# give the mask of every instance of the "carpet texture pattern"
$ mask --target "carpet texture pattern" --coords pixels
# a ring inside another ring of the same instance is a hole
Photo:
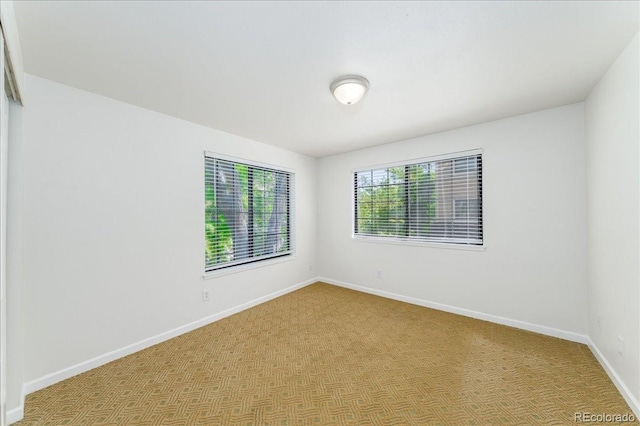
[[[487,425],[576,424],[575,413],[633,414],[588,348],[584,345],[378,297],[322,283],[317,283],[74,377],[27,396],[24,419],[18,425]]]

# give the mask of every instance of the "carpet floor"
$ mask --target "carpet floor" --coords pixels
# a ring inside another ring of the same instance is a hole
[[[74,377],[27,396],[24,419],[18,425],[422,425],[576,425],[576,413],[609,414],[633,414],[587,346],[474,319],[403,303],[322,283],[317,283]]]

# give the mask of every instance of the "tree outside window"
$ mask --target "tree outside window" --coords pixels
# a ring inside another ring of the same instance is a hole
[[[291,174],[283,171],[209,157],[205,157],[205,241],[206,272],[225,267],[291,254]]]

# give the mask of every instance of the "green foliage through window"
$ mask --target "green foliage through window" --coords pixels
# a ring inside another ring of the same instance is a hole
[[[292,177],[290,173],[277,170],[209,157],[205,157],[205,251],[206,263],[205,270],[210,271],[221,268],[289,254],[292,252],[291,233],[291,197]]]

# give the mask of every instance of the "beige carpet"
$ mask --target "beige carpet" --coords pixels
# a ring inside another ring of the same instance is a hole
[[[318,283],[36,392],[27,397],[24,420],[19,425],[421,425],[515,425],[560,424],[575,425],[575,412],[622,414],[632,412],[586,346],[473,319],[432,310],[324,284]]]

